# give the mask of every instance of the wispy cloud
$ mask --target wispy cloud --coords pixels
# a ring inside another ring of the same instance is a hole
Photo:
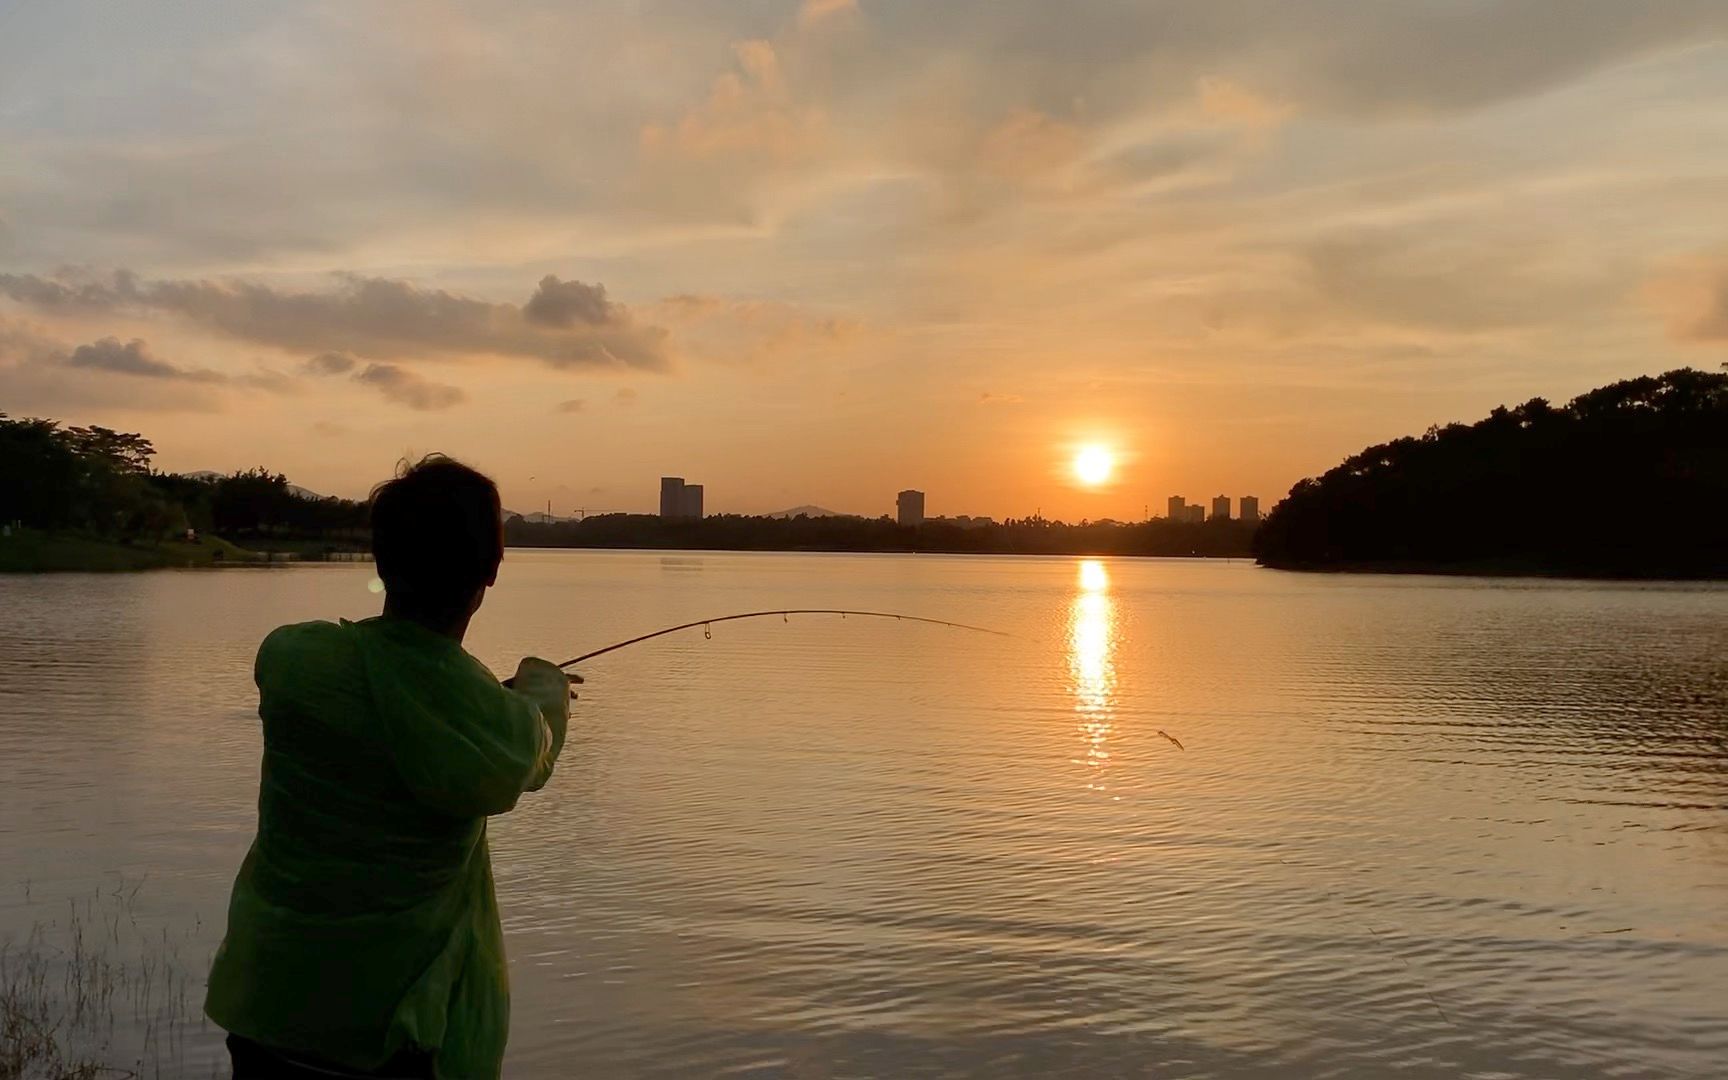
[[[351,381],[375,390],[387,399],[418,411],[434,411],[450,408],[464,401],[466,396],[460,388],[435,382],[396,364],[372,362],[364,365],[353,356],[345,353],[327,352],[308,359],[302,366],[302,371],[311,376],[350,376]]]
[[[92,343],[77,346],[64,360],[66,366],[146,378],[214,383],[227,382],[227,377],[216,372],[178,367],[151,354],[144,340],[135,338],[123,344],[118,338],[108,337]]]
[[[375,389],[388,399],[416,410],[431,411],[446,409],[462,402],[466,396],[459,388],[430,381],[415,373],[393,364],[372,363],[352,377],[355,381]]]

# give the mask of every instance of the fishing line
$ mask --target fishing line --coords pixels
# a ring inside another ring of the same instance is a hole
[[[637,644],[685,630],[702,628],[705,640],[712,640],[712,624],[739,620],[779,616],[786,623],[791,615],[823,615],[854,616],[916,622],[1002,637],[1011,636],[1005,632],[974,625],[901,613],[846,609],[777,609],[740,613],[691,621],[644,634],[584,653],[557,665],[561,669]],[[1157,732],[1180,750],[1186,749],[1179,740],[1162,730]],[[514,680],[505,680],[504,685],[509,687]]]
[[[733,614],[692,621],[641,635],[585,653],[557,665],[561,670],[585,661],[636,644],[681,631],[701,627],[705,640],[712,640],[711,624],[738,620],[778,616],[788,622],[791,615],[838,615],[843,618],[849,615],[924,623],[1005,637],[1010,636],[1005,632],[967,624],[900,613],[844,609],[777,609]],[[515,679],[502,680],[504,686],[511,687]],[[577,675],[572,677],[581,682]]]
[[[740,613],[692,621],[645,634],[582,654],[556,665],[561,668],[567,668],[582,662],[629,646],[688,629],[702,628],[706,639],[712,639],[711,625],[723,622],[766,617],[779,616],[785,621],[790,615],[824,615],[855,616],[916,622],[1006,637],[1006,632],[967,624],[900,613],[844,609],[782,609]]]

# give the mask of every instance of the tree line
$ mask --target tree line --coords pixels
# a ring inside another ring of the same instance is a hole
[[[14,419],[0,412],[0,523],[53,532],[71,532],[107,540],[148,542],[195,532],[214,532],[230,540],[365,538],[367,522],[366,504],[332,497],[308,498],[295,494],[284,475],[261,467],[222,476],[194,477],[153,471],[151,464],[156,449],[146,437],[97,426],[79,427],[41,418]]]
[[[1365,449],[1319,477],[1300,481],[1267,518],[1255,541],[1255,555],[1264,566],[1311,569],[1386,568],[1484,569],[1641,577],[1728,577],[1728,374],[1683,369],[1604,385],[1557,407],[1538,397],[1512,408],[1501,407],[1473,425],[1455,423]]]
[[[1156,520],[1138,523],[1088,522],[1072,524],[1035,517],[982,525],[963,526],[936,520],[905,527],[888,518],[833,516],[777,518],[722,514],[698,519],[664,519],[656,515],[606,514],[569,522],[531,522],[514,515],[505,524],[506,543],[512,546],[735,550],[1131,555],[1248,557],[1255,524],[1226,518],[1197,523]]]

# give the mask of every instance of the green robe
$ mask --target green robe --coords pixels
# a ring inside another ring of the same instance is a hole
[[[211,971],[205,1012],[222,1028],[261,1043],[360,1070],[375,1069],[405,1047],[431,1051],[440,1077],[498,1077],[508,1030],[509,997],[505,955],[487,844],[486,817],[513,809],[520,794],[545,785],[564,739],[569,694],[561,679],[523,680],[524,690],[508,690],[459,644],[409,621],[377,617],[356,623],[314,622],[281,627],[263,641],[254,667],[264,731],[258,831],[233,887],[226,934]]]

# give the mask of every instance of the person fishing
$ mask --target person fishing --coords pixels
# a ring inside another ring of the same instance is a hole
[[[225,935],[211,969],[205,1011],[228,1035],[235,1080],[329,1077],[472,1078],[499,1077],[508,1030],[509,996],[504,948],[487,841],[487,818],[513,810],[522,794],[545,786],[565,741],[575,676],[538,657],[523,659],[507,688],[461,644],[498,571],[503,554],[500,495],[486,475],[434,454],[373,490],[370,505],[372,547],[385,591],[383,615],[354,622],[309,622],[280,627],[265,638],[254,662],[264,737],[257,834],[234,882]]]

